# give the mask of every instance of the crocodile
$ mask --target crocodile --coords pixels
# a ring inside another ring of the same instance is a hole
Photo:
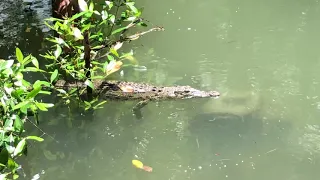
[[[143,107],[150,101],[171,100],[197,98],[218,98],[221,94],[217,91],[204,91],[196,89],[190,86],[155,86],[151,84],[142,83],[134,82],[121,81],[111,80],[94,80],[93,83],[95,90],[101,98],[111,100],[120,100],[124,101],[133,100],[138,100],[138,102],[133,109],[136,116],[139,114],[141,115],[140,110]],[[88,85],[82,82],[68,82],[64,80],[59,80],[54,84],[55,88],[61,88],[65,89],[76,88],[84,88]]]

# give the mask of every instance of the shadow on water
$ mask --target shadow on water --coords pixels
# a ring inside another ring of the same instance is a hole
[[[286,122],[281,123],[274,121],[268,124],[262,119],[252,116],[252,115],[241,117],[228,114],[198,114],[190,124],[190,135],[186,147],[190,149],[190,159],[189,163],[191,172],[194,168],[197,171],[204,169],[200,172],[196,173],[191,177],[196,178],[218,177],[223,178],[228,177],[232,179],[256,179],[254,178],[264,179],[261,175],[262,171],[261,166],[266,167],[264,164],[273,164],[275,159],[266,160],[268,155],[280,157],[276,154],[282,153],[283,149],[286,149],[288,145],[288,139],[291,130],[290,123]],[[282,161],[290,156],[282,157],[278,160]],[[274,168],[268,167],[268,171]],[[268,173],[268,178],[272,177]],[[282,176],[278,174],[277,178]]]
[[[261,119],[253,118],[250,116],[241,117],[229,114],[201,114],[196,116],[194,120],[191,120],[189,127],[190,127],[190,132],[195,139],[193,143],[196,142],[197,146],[193,146],[197,149],[201,142],[205,142],[208,147],[214,148],[217,153],[222,149],[229,149],[240,148],[237,150],[241,151],[241,148],[246,148],[244,144],[251,144],[253,145],[259,143],[259,139],[261,139],[263,131],[263,122]]]

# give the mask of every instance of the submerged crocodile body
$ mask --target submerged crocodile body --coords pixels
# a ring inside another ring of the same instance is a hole
[[[204,91],[193,88],[189,86],[164,86],[160,87],[144,83],[117,81],[98,80],[93,82],[94,87],[97,92],[105,99],[118,100],[147,100],[154,101],[170,99],[178,99],[201,98],[206,98],[211,97],[216,98],[220,96],[220,93],[216,91]],[[86,87],[85,83],[81,82],[73,83],[69,83],[63,80],[58,80],[55,85],[56,88],[73,88],[77,87],[82,88]]]
[[[120,100],[125,101],[132,100],[136,100],[140,101],[133,109],[135,114],[138,118],[142,117],[140,110],[143,107],[150,101],[169,100],[187,99],[194,98],[218,98],[220,95],[220,93],[216,91],[204,91],[193,88],[189,86],[155,86],[150,84],[133,82],[118,81],[100,80],[95,80],[93,83],[95,91],[99,93],[97,94],[104,99],[113,100]],[[63,80],[56,81],[55,87],[64,89],[77,88],[85,88],[86,84],[82,82],[74,82],[70,83]]]

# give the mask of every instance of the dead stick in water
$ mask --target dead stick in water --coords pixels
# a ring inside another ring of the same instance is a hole
[[[268,154],[277,150],[277,148],[276,148],[274,149],[273,149],[265,153],[266,154]]]

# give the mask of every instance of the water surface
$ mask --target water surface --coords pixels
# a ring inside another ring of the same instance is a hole
[[[42,177],[46,179],[113,179],[148,180],[222,179],[249,180],[286,179],[290,180],[311,179],[318,177],[320,138],[319,117],[319,67],[320,25],[317,19],[320,15],[319,2],[315,0],[295,1],[280,1],[248,0],[236,2],[231,0],[169,1],[139,1],[137,5],[145,7],[144,16],[154,25],[164,26],[166,31],[149,34],[140,39],[129,44],[126,48],[133,49],[140,64],[147,67],[148,71],[124,71],[125,79],[165,85],[190,85],[205,90],[214,89],[220,91],[222,96],[219,100],[207,99],[150,103],[142,110],[144,117],[140,120],[135,119],[131,112],[134,102],[108,102],[104,109],[96,111],[92,116],[77,113],[69,114],[69,110],[62,106],[55,109],[50,116],[42,117],[44,131],[54,136],[54,140],[48,136],[44,136],[47,142],[41,145],[35,144],[29,155],[29,165],[33,174],[43,171]],[[151,174],[132,168],[131,159],[137,159],[154,168]]]

